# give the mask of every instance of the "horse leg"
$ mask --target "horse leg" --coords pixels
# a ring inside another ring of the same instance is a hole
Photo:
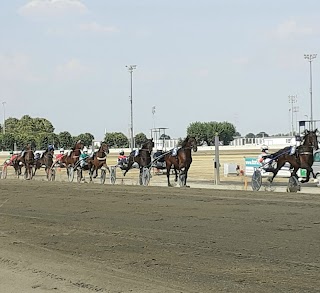
[[[125,171],[123,174],[124,177],[126,174],[131,168],[134,162],[134,160],[130,157],[129,156],[128,163],[127,167],[122,170],[126,170]]]
[[[139,185],[143,185],[142,179],[143,169],[144,168],[140,168],[139,171]]]
[[[174,181],[177,182],[178,180],[178,172],[176,168],[174,166],[175,177]],[[180,169],[179,174],[181,171]]]
[[[304,183],[309,182],[310,176],[311,171],[313,174],[313,170],[311,169],[310,171],[310,168],[305,169],[307,170],[306,179],[304,180],[305,179],[301,180],[301,183]]]
[[[280,169],[284,166],[285,162],[286,161],[282,161],[282,162],[278,160],[277,164],[277,168],[274,170],[270,170],[270,172],[274,174],[273,175],[271,178],[269,176],[268,180],[270,183],[271,185],[273,181]]]
[[[168,187],[172,187],[172,184],[171,186],[170,181],[169,176],[170,178],[171,165],[168,163],[166,163],[167,175],[166,173],[167,177]]]
[[[190,168],[186,168],[185,170],[185,174],[184,185],[186,187],[191,187],[186,185],[187,180],[188,170]]]

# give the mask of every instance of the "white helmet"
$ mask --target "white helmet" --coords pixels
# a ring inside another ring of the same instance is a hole
[[[262,145],[261,147],[261,151],[265,151],[268,150],[268,146],[266,145]]]
[[[60,153],[63,153],[64,152],[64,148],[60,148]]]
[[[87,147],[84,147],[83,150],[84,153],[87,153],[88,151]]]

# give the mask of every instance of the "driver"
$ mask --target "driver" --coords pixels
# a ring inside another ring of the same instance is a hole
[[[124,151],[122,150],[120,150],[118,158],[118,165],[122,165],[127,164],[127,156],[124,155]]]
[[[88,154],[88,150],[87,147],[84,147],[83,150],[84,151],[81,153],[79,158],[80,162],[80,167],[83,168],[86,164],[87,166],[87,162],[86,161],[89,156]]]
[[[258,161],[262,166],[263,169],[267,172],[271,172],[276,167],[276,163],[275,160],[272,160],[272,154],[269,153],[269,151],[268,146],[264,145],[262,145],[261,148],[261,153],[258,157]]]

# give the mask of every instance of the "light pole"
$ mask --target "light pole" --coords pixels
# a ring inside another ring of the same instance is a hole
[[[128,71],[130,72],[131,86],[130,102],[131,106],[131,132],[130,130],[131,138],[131,151],[133,151],[134,140],[133,137],[133,106],[132,89],[132,76],[133,70],[135,70],[137,66],[135,65],[127,65]]]
[[[313,59],[315,59],[317,56],[317,54],[304,54],[304,58],[307,59],[310,65],[310,122],[311,120],[310,125],[312,131],[314,127],[313,122],[313,109],[312,92],[312,64],[311,66]]]
[[[155,130],[155,115],[156,109],[155,111],[156,107],[154,106],[152,107],[153,121],[153,127]]]
[[[291,133],[293,137],[294,134],[294,109],[293,104],[297,102],[297,96],[291,95],[288,96],[289,102],[291,105]]]
[[[4,102],[6,101],[2,102],[3,108],[3,134],[5,134],[5,106],[6,102]]]
[[[300,107],[296,106],[294,108],[293,106],[293,111],[295,114],[295,124],[294,122],[295,126],[295,134],[297,134],[298,130],[298,126],[297,113],[299,112],[299,108]]]

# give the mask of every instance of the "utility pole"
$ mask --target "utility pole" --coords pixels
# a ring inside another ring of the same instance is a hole
[[[312,131],[314,127],[313,118],[313,109],[312,92],[312,62],[317,56],[317,54],[304,54],[304,58],[308,61],[310,65],[309,70],[310,68],[310,125]]]
[[[155,129],[155,117],[156,107],[154,106],[152,107],[153,121],[153,129]]]
[[[131,151],[133,151],[134,142],[133,133],[133,105],[132,88],[133,90],[132,83],[133,79],[132,78],[132,74],[134,70],[135,70],[137,66],[135,65],[129,65],[125,67],[127,67],[130,74],[130,81],[131,79],[130,88],[131,88],[130,92],[131,92],[130,96],[131,114],[131,132],[130,130],[131,138]]]
[[[293,104],[297,102],[297,96],[295,95],[289,95],[288,98],[290,105],[291,103],[291,109],[290,107],[291,111],[291,134],[293,137],[294,133],[294,117]]]
[[[5,134],[5,106],[6,102],[4,101],[2,102],[3,108],[3,134]]]

